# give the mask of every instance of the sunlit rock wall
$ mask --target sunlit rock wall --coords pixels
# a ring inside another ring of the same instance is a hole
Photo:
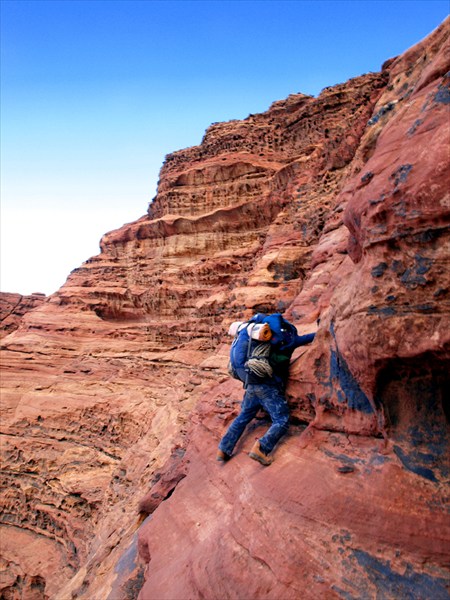
[[[444,394],[448,380],[448,146],[448,22],[404,55],[385,64],[383,70],[324,90],[318,98],[295,94],[273,104],[266,113],[209,127],[200,145],[168,155],[162,168],[157,195],[144,217],[102,237],[100,253],[75,270],[57,293],[23,316],[19,328],[2,341],[2,455],[1,586],[5,597],[125,599],[226,598],[336,598],[383,597],[446,598],[448,527],[445,511],[448,431]],[[295,353],[288,395],[293,415],[290,432],[276,450],[274,464],[266,470],[247,458],[246,451],[268,424],[263,414],[239,444],[236,457],[223,468],[214,461],[217,442],[237,410],[243,390],[226,375],[228,323],[258,311],[282,311],[305,333],[319,311],[321,319],[315,343]]]

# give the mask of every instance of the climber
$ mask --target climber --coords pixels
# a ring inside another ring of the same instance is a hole
[[[228,461],[232,456],[233,449],[250,421],[254,418],[260,409],[264,409],[270,416],[272,424],[264,436],[255,442],[249,454],[251,458],[266,466],[272,464],[273,458],[269,455],[281,437],[288,431],[289,413],[288,405],[285,396],[285,389],[289,373],[290,359],[295,349],[300,346],[311,343],[315,336],[315,332],[304,335],[298,335],[296,328],[279,314],[269,315],[258,314],[250,321],[256,323],[268,323],[273,334],[270,343],[269,361],[271,374],[257,375],[248,369],[247,376],[244,385],[245,390],[240,413],[231,424],[219,444],[217,460],[223,462]],[[319,312],[315,312],[307,321],[316,320]]]

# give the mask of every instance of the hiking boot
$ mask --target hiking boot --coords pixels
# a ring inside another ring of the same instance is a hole
[[[231,459],[231,456],[219,449],[217,455],[216,460],[221,462],[225,462]]]
[[[267,466],[273,462],[273,458],[263,453],[261,449],[259,441],[256,441],[249,454],[250,458],[251,458],[261,463],[262,465]]]

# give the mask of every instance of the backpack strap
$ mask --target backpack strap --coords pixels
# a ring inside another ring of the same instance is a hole
[[[247,332],[249,340],[248,342],[247,351],[247,357],[246,355],[247,362],[250,357],[251,348],[252,340],[252,336],[251,336],[255,323],[250,323],[247,327]],[[248,385],[248,382],[249,372],[247,368],[246,372],[246,376],[244,384],[244,389],[247,389]]]

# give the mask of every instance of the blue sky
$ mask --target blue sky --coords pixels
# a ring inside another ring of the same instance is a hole
[[[323,88],[370,71],[378,71],[385,60],[401,53],[435,29],[448,14],[448,0],[288,1],[217,1],[1,0],[1,290],[26,294],[35,291],[51,294],[63,284],[70,271],[97,253],[101,234],[143,216],[156,191],[159,170],[167,153],[200,143],[205,130],[212,122],[239,119],[267,109],[272,102],[296,92],[318,95]]]

